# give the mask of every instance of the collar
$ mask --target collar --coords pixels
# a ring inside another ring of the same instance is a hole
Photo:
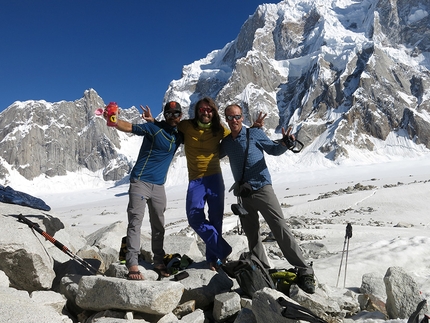
[[[164,128],[165,130],[170,132],[171,133],[177,133],[178,131],[176,126],[172,126],[168,124],[165,120],[161,120],[163,121],[156,121],[153,123],[158,123],[160,127]]]
[[[199,128],[204,129],[209,129],[211,127],[211,123],[205,124],[201,123],[198,119],[197,122],[197,126],[198,124]]]

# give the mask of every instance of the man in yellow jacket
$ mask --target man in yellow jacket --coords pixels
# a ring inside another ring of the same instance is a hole
[[[205,97],[197,102],[194,109],[194,118],[189,120],[183,120],[178,124],[178,129],[184,136],[185,153],[187,161],[189,180],[186,201],[186,211],[189,224],[206,244],[206,260],[211,270],[216,270],[218,261],[224,262],[233,249],[222,236],[222,230],[224,207],[225,188],[220,166],[219,155],[220,141],[231,132],[221,124],[216,103],[210,98]],[[208,207],[208,218],[205,214],[205,206],[206,202]]]

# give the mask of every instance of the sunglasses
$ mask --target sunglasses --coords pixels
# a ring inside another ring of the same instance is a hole
[[[233,119],[238,120],[242,118],[242,115],[226,115],[226,119],[229,121],[232,121]]]
[[[173,116],[175,118],[177,118],[181,116],[181,112],[167,112],[166,114],[165,112],[165,117],[167,118],[171,118]]]
[[[213,112],[213,109],[209,107],[202,107],[200,108],[199,109],[200,113],[204,113],[205,112],[209,113]]]

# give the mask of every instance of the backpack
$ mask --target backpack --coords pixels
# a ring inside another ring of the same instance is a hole
[[[320,318],[315,314],[311,311],[305,307],[286,300],[282,296],[276,300],[284,308],[282,311],[282,316],[289,319],[307,321],[311,323],[328,323],[328,322]]]
[[[166,266],[167,272],[172,275],[176,275],[179,271],[186,269],[187,267],[193,263],[193,261],[190,257],[185,254],[182,256],[178,253],[174,253],[176,254],[166,254],[163,259],[163,262]]]
[[[287,296],[290,296],[290,288],[292,284],[297,284],[298,278],[297,274],[297,270],[295,268],[291,268],[287,270],[276,270],[278,269],[269,270],[269,273],[275,285],[277,290],[283,293]]]
[[[252,298],[255,292],[265,287],[275,288],[273,281],[268,272],[258,258],[251,253],[242,253],[238,261],[232,261],[222,265],[221,267],[226,274],[230,277],[236,279],[243,293],[248,297]]]
[[[429,322],[429,318],[425,313],[422,319],[420,321],[420,315],[422,312],[427,310],[426,304],[427,306],[427,301],[424,299],[418,304],[416,310],[412,313],[407,322],[408,323],[427,323]]]

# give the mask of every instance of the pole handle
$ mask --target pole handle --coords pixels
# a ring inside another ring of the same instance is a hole
[[[350,239],[352,236],[352,226],[349,222],[346,227],[346,231],[345,238]]]

